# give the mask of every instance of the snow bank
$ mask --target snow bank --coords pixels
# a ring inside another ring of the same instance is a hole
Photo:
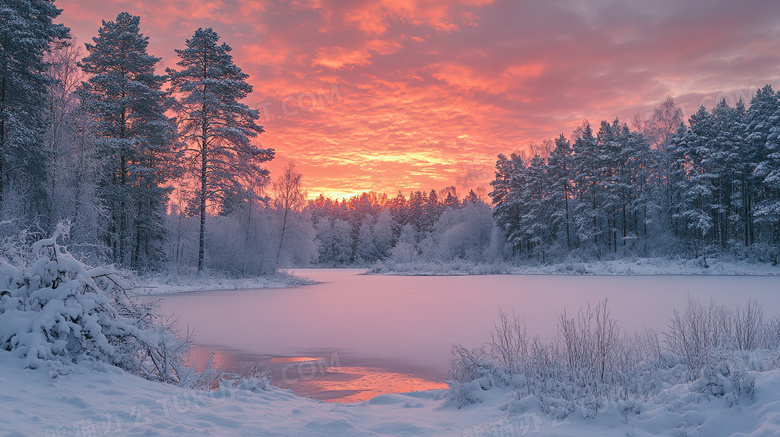
[[[208,272],[200,275],[193,273],[183,274],[171,273],[163,275],[149,275],[136,277],[133,281],[136,293],[140,295],[166,295],[190,292],[228,290],[276,288],[287,288],[315,284],[313,280],[303,277],[297,277],[283,272],[279,272],[272,275],[241,278],[237,278],[215,272]]]
[[[566,262],[558,264],[533,266],[525,266],[513,267],[511,274],[562,274],[585,275],[692,275],[737,276],[752,275],[765,276],[780,275],[780,267],[768,264],[751,262],[743,260],[734,260],[713,258],[701,259],[636,258],[616,260],[580,262]]]
[[[530,265],[512,266],[502,262],[491,264],[479,264],[467,261],[401,263],[389,261],[379,262],[369,269],[368,274],[424,276],[478,275],[506,274],[523,275],[613,275],[617,276],[630,275],[687,275],[742,276],[746,275],[769,276],[780,275],[780,267],[741,260],[729,260],[712,258],[691,260],[656,258],[637,258],[631,259],[580,262],[572,261],[546,265]]]
[[[48,436],[55,437],[137,435],[176,436],[186,435],[231,436],[261,435],[266,436],[498,436],[632,436],[636,437],[693,435],[714,436],[774,436],[780,433],[780,371],[756,372],[755,397],[731,408],[723,398],[703,395],[686,383],[668,387],[654,401],[638,403],[631,408],[615,403],[605,405],[596,417],[585,417],[577,411],[562,420],[543,413],[535,396],[519,397],[507,387],[481,391],[481,402],[458,409],[447,401],[442,391],[381,395],[365,403],[351,404],[331,404],[298,397],[289,391],[270,387],[223,388],[209,392],[188,390],[171,385],[151,382],[110,366],[100,367],[87,363],[73,365],[70,373],[51,380],[42,370],[23,369],[17,357],[0,350],[0,434],[18,436]]]
[[[470,275],[485,275],[508,274],[512,271],[511,267],[504,263],[495,263],[491,264],[481,263],[477,263],[459,259],[446,262],[422,261],[408,263],[398,262],[390,260],[377,262],[367,272],[367,274],[392,275],[425,276],[447,276]]]

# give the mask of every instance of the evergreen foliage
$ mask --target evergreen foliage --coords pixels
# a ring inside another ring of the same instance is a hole
[[[8,217],[11,209],[19,210],[25,217],[26,222],[45,226],[48,221],[47,210],[49,203],[45,186],[48,160],[42,147],[47,126],[44,114],[47,99],[46,92],[53,79],[47,75],[48,65],[44,55],[55,45],[68,43],[69,29],[63,25],[52,22],[62,12],[49,0],[4,0],[0,6],[0,205]],[[12,208],[7,203],[15,200],[18,204]]]
[[[182,70],[167,69],[171,79],[171,89],[179,98],[176,108],[181,136],[186,144],[186,166],[197,180],[197,210],[200,216],[198,270],[202,270],[204,265],[205,231],[207,208],[209,203],[221,207],[226,199],[237,196],[247,198],[254,195],[241,180],[252,179],[264,183],[269,172],[259,165],[274,158],[274,149],[263,149],[252,144],[251,139],[263,132],[263,128],[256,123],[259,118],[259,110],[252,109],[240,101],[252,93],[252,87],[246,80],[249,76],[233,63],[230,46],[224,43],[219,44],[219,36],[210,28],[200,29],[186,43],[186,49],[175,50],[180,59],[177,64]]]
[[[92,44],[85,44],[89,55],[82,60],[82,69],[90,76],[79,91],[83,106],[95,119],[94,131],[100,140],[100,150],[105,166],[99,189],[100,196],[109,215],[109,225],[105,237],[107,245],[112,249],[115,262],[138,269],[158,266],[163,259],[164,217],[169,192],[168,181],[177,174],[175,149],[176,143],[174,122],[164,113],[173,105],[169,93],[161,89],[167,77],[155,74],[155,69],[160,59],[147,53],[148,39],[140,33],[140,18],[122,11],[114,21],[104,21]]]

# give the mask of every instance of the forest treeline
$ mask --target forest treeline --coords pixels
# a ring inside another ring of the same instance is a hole
[[[728,253],[741,257],[755,257],[776,263],[780,243],[780,97],[768,84],[756,93],[747,109],[741,100],[732,108],[722,99],[710,112],[702,107],[684,124],[680,111],[670,97],[657,109],[649,122],[632,131],[625,123],[602,121],[597,131],[587,122],[569,139],[561,135],[544,151],[529,157],[516,154],[499,157],[491,193],[496,221],[505,231],[514,252],[541,259],[577,253],[584,258],[623,255],[671,255],[694,256]]]
[[[490,208],[473,194],[463,202],[452,187],[438,201],[436,191],[412,193],[409,199],[368,193],[342,202],[322,198],[308,203],[302,190],[302,176],[291,163],[274,181],[262,164],[274,158],[274,151],[254,145],[263,128],[257,124],[260,113],[241,102],[253,91],[245,73],[232,61],[231,50],[212,29],[197,29],[177,52],[177,66],[159,74],[160,58],[148,53],[149,40],[141,31],[141,18],[125,12],[101,23],[91,42],[82,45],[72,40],[68,28],[54,22],[61,12],[48,0],[12,0],[0,10],[0,175],[0,232],[9,242],[22,233],[29,241],[47,237],[65,221],[70,232],[59,235],[75,255],[95,264],[106,263],[137,270],[213,269],[242,274],[268,273],[279,267],[317,263],[327,265],[364,264],[392,256],[392,249],[416,252],[423,236],[435,231],[441,218],[456,221],[448,211],[464,211],[482,220],[483,229],[470,225],[461,229],[462,241],[455,257],[475,253],[466,236],[492,231]]]
[[[413,191],[407,196],[400,192],[393,198],[384,193],[366,192],[340,200],[321,196],[307,201],[299,185],[301,174],[289,165],[280,176],[270,184],[268,202],[250,202],[239,205],[228,213],[207,217],[210,231],[206,241],[207,263],[210,268],[241,274],[265,273],[277,268],[314,265],[329,267],[348,266],[367,266],[378,261],[392,260],[401,263],[462,260],[474,263],[484,263],[500,260],[507,254],[505,238],[495,224],[485,190],[471,191],[461,199],[453,186],[441,190]],[[167,247],[173,267],[180,268],[194,265],[197,249],[197,218],[175,209],[168,221],[170,236]]]
[[[568,138],[563,135],[530,148],[534,153],[499,154],[489,196],[472,191],[460,202],[453,186],[441,191],[419,191],[391,198],[370,192],[341,202],[321,197],[309,204],[315,224],[320,262],[334,265],[389,260],[399,263],[465,261],[478,262],[511,261],[558,262],[572,257],[581,260],[644,256],[705,257],[723,255],[777,263],[780,250],[780,95],[768,85],[758,90],[747,108],[741,100],[732,108],[723,99],[710,111],[702,107],[686,121],[670,96],[646,120],[632,119],[632,128],[618,120],[601,122],[596,130],[587,121]]]
[[[122,11],[113,21],[103,21],[92,41],[82,46],[71,40],[69,29],[53,21],[62,12],[49,0],[8,0],[0,9],[0,206],[3,233],[8,239],[23,231],[30,240],[50,235],[61,221],[69,222],[68,246],[80,256],[137,270],[159,269],[165,266],[170,254],[165,250],[170,234],[166,221],[172,194],[186,203],[186,212],[199,218],[196,266],[199,271],[205,267],[206,217],[239,201],[264,200],[260,190],[267,182],[269,172],[260,165],[274,157],[274,151],[256,146],[253,139],[263,132],[258,111],[241,102],[253,91],[245,73],[232,61],[231,48],[211,29],[200,28],[176,50],[177,65],[158,75],[161,58],[148,54],[149,39],[140,31],[140,17]]]
[[[8,0],[0,11],[0,236],[8,241],[22,235],[30,241],[49,236],[65,222],[69,231],[59,234],[72,253],[91,263],[108,263],[137,271],[214,269],[239,274],[263,274],[283,267],[315,265],[367,265],[381,260],[403,263],[466,261],[476,263],[531,261],[550,262],[571,257],[586,259],[629,256],[697,256],[723,253],[777,262],[780,239],[780,98],[769,85],[758,91],[747,108],[741,101],[731,108],[723,101],[710,111],[702,108],[686,122],[670,97],[645,122],[634,120],[631,127],[617,120],[594,127],[587,123],[573,133],[528,149],[534,152],[499,155],[491,191],[474,189],[461,198],[453,187],[392,195],[369,192],[348,199],[306,198],[301,175],[292,163],[274,178],[262,165],[275,157],[275,151],[258,145],[257,137],[263,132],[258,111],[242,103],[253,91],[246,74],[233,61],[231,48],[211,29],[200,28],[175,51],[178,63],[161,74],[160,58],[148,53],[149,40],[141,31],[141,18],[125,12],[99,25],[89,44],[76,43],[65,26],[53,22],[62,11],[46,0]]]

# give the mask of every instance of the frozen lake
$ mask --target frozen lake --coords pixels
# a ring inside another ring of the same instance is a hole
[[[646,328],[665,329],[674,308],[683,309],[689,296],[731,305],[754,299],[763,305],[765,316],[780,315],[780,277],[642,276],[474,276],[418,277],[361,275],[362,269],[299,269],[291,273],[315,279],[319,284],[294,288],[190,293],[165,297],[161,308],[164,313],[178,315],[180,328],[193,327],[196,346],[194,356],[201,364],[211,351],[217,363],[229,369],[244,371],[253,366],[272,371],[273,383],[319,399],[347,401],[366,400],[378,394],[441,387],[453,342],[474,347],[488,340],[500,308],[510,314],[515,313],[525,320],[529,335],[538,335],[544,340],[554,340],[557,318],[565,307],[570,316],[588,304],[607,298],[611,313],[623,333]]]

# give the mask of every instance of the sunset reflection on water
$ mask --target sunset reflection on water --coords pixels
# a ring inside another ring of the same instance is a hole
[[[188,364],[200,370],[206,367],[210,360],[214,368],[248,377],[262,373],[269,375],[272,385],[285,389],[289,389],[300,396],[307,396],[321,401],[347,403],[365,401],[382,394],[411,392],[447,388],[447,384],[409,373],[400,373],[373,366],[346,365],[338,353],[324,354],[320,356],[312,356],[272,357],[234,351],[221,350],[213,347],[195,345],[191,349]]]
[[[325,401],[342,402],[347,403],[365,401],[382,394],[399,393],[448,388],[447,384],[428,380],[407,374],[391,372],[372,367],[341,367],[339,368],[330,368],[324,376],[299,383],[302,387],[297,390],[294,383],[286,387],[299,394]]]

